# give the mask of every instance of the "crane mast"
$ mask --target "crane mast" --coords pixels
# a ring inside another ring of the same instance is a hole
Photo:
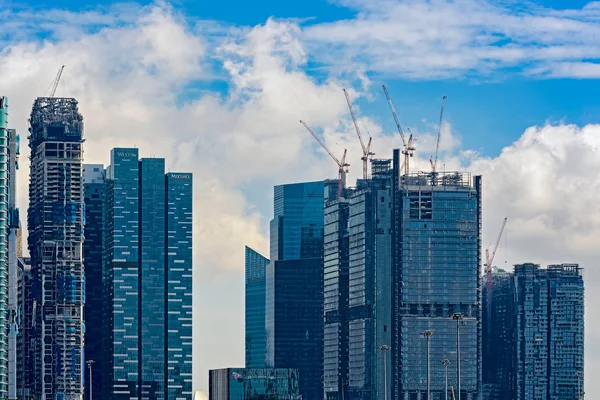
[[[360,142],[363,153],[363,157],[360,158],[363,162],[363,178],[366,180],[368,177],[368,162],[369,156],[375,155],[371,150],[372,138],[370,137],[366,147],[361,135],[360,131],[352,106],[348,93],[345,88],[343,89],[348,107],[351,115],[356,132]]]
[[[393,117],[399,133],[403,142],[403,148],[402,153],[404,156],[403,167],[404,171],[408,176],[409,170],[409,158],[414,156],[414,152],[416,149],[413,144],[414,142],[412,132],[408,129],[410,135],[407,143],[404,133],[402,129],[390,95],[387,89],[386,85],[382,85],[383,90],[384,92]]]
[[[447,98],[447,96],[443,96],[442,99],[442,104],[441,108],[439,121],[438,132],[436,141],[435,156],[434,160],[430,160],[433,174],[434,173],[436,172],[438,157],[439,146],[440,140],[442,121],[443,123],[443,117],[445,102]]]
[[[338,198],[341,198],[343,195],[343,191],[345,187],[346,179],[346,174],[348,171],[349,164],[346,162],[347,150],[345,148],[341,161],[335,156],[325,144],[308,125],[302,120],[299,121],[308,131],[335,162],[338,166]]]

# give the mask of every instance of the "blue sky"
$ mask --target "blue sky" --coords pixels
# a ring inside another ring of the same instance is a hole
[[[341,90],[348,87],[362,127],[368,127],[377,157],[388,157],[401,143],[380,86],[387,84],[402,123],[418,135],[415,168],[426,168],[435,143],[441,95],[448,95],[439,156],[446,169],[461,169],[484,175],[483,243],[495,239],[500,221],[508,216],[501,262],[580,262],[586,269],[588,303],[600,302],[597,239],[600,235],[600,124],[600,2],[572,1],[418,0],[193,1],[108,3],[85,0],[22,2],[0,1],[0,94],[10,97],[10,123],[25,137],[28,116],[34,98],[43,95],[61,65],[67,65],[56,95],[77,97],[85,123],[85,162],[106,164],[110,148],[137,146],[143,156],[165,157],[169,170],[194,172],[194,389],[206,390],[208,369],[243,364],[243,268],[245,244],[268,255],[268,223],[272,216],[272,185],[332,178],[337,168],[297,121],[305,119],[335,152],[348,148],[351,181],[360,174],[360,149]],[[586,374],[600,375],[600,320],[600,311],[589,308],[587,323]],[[20,210],[27,210],[27,153],[19,177]],[[587,379],[588,393],[600,392],[600,383]]]

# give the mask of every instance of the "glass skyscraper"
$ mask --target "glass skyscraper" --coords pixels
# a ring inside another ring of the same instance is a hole
[[[86,294],[86,299],[84,311],[85,325],[91,328],[85,331],[85,353],[86,361],[92,360],[94,364],[92,366],[94,375],[92,381],[93,387],[91,392],[100,394],[102,386],[102,374],[97,372],[102,371],[102,345],[103,335],[102,306],[103,302],[102,279],[102,231],[103,221],[102,208],[104,181],[104,166],[100,164],[84,164],[83,168],[84,186],[85,214],[83,254],[85,270]],[[89,384],[84,387],[86,398],[89,398]],[[90,383],[89,369],[86,367],[86,381]]]
[[[516,366],[512,400],[564,400],[578,398],[583,399],[584,355],[584,288],[581,268],[576,264],[551,265],[546,269],[541,269],[538,265],[529,263],[515,266],[512,290],[512,314],[515,341],[511,344]]]
[[[443,173],[415,173],[400,177],[395,205],[394,291],[394,339],[392,345],[394,389],[394,399],[423,398],[427,391],[427,341],[420,334],[428,329],[434,332],[431,338],[431,392],[435,399],[444,395],[445,370],[439,361],[449,359],[452,365],[448,370],[449,385],[458,390],[459,384],[457,377],[457,328],[460,335],[460,377],[461,399],[466,400],[477,400],[481,394],[481,282],[480,278],[481,222],[481,177],[471,177],[468,173],[447,172]],[[450,316],[459,312],[463,318],[458,324]],[[394,163],[398,165],[399,155],[395,150]]]
[[[251,248],[247,247],[245,249],[245,360],[246,368],[265,368],[265,362],[266,334],[265,327],[265,306],[266,284],[266,269],[269,263],[269,260]]]
[[[322,386],[323,334],[323,236],[324,182],[310,182],[275,186],[274,218],[271,222],[271,255],[266,277],[266,286],[265,315],[267,340],[266,351],[266,367],[283,368],[297,368],[299,372],[299,385],[302,396],[307,399],[322,399]]]
[[[240,368],[223,368],[225,369],[209,370],[209,400],[259,400],[266,399],[289,400],[300,400],[304,398],[299,393],[298,371],[294,369]]]
[[[192,347],[192,173],[165,173],[165,161],[159,158],[138,159],[138,149],[116,148],[111,151],[111,163],[106,171],[104,202],[104,248],[103,285],[106,305],[104,314],[105,338],[110,338],[105,346],[106,359],[103,363],[104,381],[103,398],[124,400],[133,397],[144,399],[182,399],[191,397]]]
[[[84,209],[82,165],[83,119],[78,110],[77,101],[71,98],[43,98],[35,99],[30,118],[29,146],[31,150],[28,221],[28,242],[32,272],[36,289],[35,298],[36,302],[34,339],[35,365],[35,380],[34,395],[42,399],[80,400],[83,395],[84,328],[83,313],[85,294],[82,256]]]

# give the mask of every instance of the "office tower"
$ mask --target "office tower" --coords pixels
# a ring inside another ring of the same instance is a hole
[[[266,284],[266,269],[269,263],[269,260],[254,250],[246,246],[245,249],[245,332],[245,362],[246,368],[265,368],[265,362],[266,332],[265,329],[265,306]]]
[[[276,186],[274,192],[274,218],[271,222],[271,255],[266,277],[266,328],[267,334],[266,361],[267,367],[282,368],[297,368],[299,372],[299,383],[301,395],[307,399],[322,399],[323,319],[323,226],[324,186],[323,181]]]
[[[34,350],[33,341],[35,337],[34,314],[37,304],[34,299],[33,286],[34,282],[29,258],[25,258],[19,257],[17,261],[18,272],[18,303],[20,310],[20,316],[19,333],[17,337],[17,398],[22,399],[28,399],[33,397],[34,373],[34,365],[37,365],[34,357],[39,356]]]
[[[254,400],[267,399],[290,400],[300,400],[304,398],[299,393],[298,371],[294,369],[242,368],[223,368],[225,369],[209,370],[209,400]]]
[[[453,367],[449,368],[449,384],[454,386],[456,392],[460,386],[462,400],[474,400],[479,398],[481,391],[481,283],[480,279],[481,177],[459,172],[433,173],[418,172],[403,176],[395,187],[399,188],[395,201],[394,276],[394,336],[391,350],[393,361],[394,399],[425,398],[427,391],[427,340],[420,334],[428,330],[434,331],[431,340],[431,394],[437,398],[444,395],[445,372],[440,360],[449,359]],[[457,361],[457,330],[460,337],[460,370]],[[394,150],[394,167],[399,166],[399,153]],[[460,313],[461,320],[452,320],[451,315]]]
[[[104,243],[103,285],[105,292],[104,337],[109,338],[104,345],[103,373],[104,377],[103,399],[127,399],[138,396],[142,399],[177,399],[191,397],[192,339],[191,327],[192,321],[192,173],[165,173],[165,161],[159,158],[139,159],[137,149],[116,148],[111,151],[111,163],[106,170],[103,207],[104,223],[103,229]]]
[[[168,366],[166,383],[168,400],[176,400],[189,399],[192,395],[192,259],[193,193],[193,177],[191,173],[166,173],[166,180],[166,224],[167,284],[166,325],[165,329],[167,346],[166,359]]]
[[[324,339],[323,379],[325,398],[333,400],[349,398],[348,385],[348,350],[348,303],[349,289],[348,285],[349,271],[349,237],[348,233],[349,201],[343,197],[338,197],[338,180],[326,181],[326,198],[324,214]]]
[[[483,299],[482,304],[487,304],[488,296],[491,296],[491,315],[487,315],[487,308],[483,306],[482,329],[482,346],[483,396],[484,400],[512,400],[512,383],[515,358],[512,349],[513,337],[514,333],[512,307],[512,274],[494,267],[492,271],[492,290],[488,293],[486,285],[482,285],[483,289]],[[487,328],[487,321],[491,322],[489,332]]]
[[[31,150],[28,221],[28,243],[33,277],[39,290],[36,294],[37,306],[35,318],[35,370],[35,395],[41,399],[82,399],[83,392],[84,331],[83,327],[84,271],[82,260],[83,222],[83,191],[82,164],[83,120],[74,98],[37,98],[34,103],[30,118],[29,146]]]
[[[576,264],[551,265],[546,269],[541,269],[539,265],[527,263],[515,266],[512,290],[513,294],[513,321],[516,339],[513,345],[513,352],[516,362],[513,399],[520,400],[539,400],[583,398],[584,346],[584,288],[581,268]]]
[[[102,164],[83,164],[85,215],[83,254],[85,271],[86,293],[86,298],[84,310],[84,318],[86,327],[85,338],[85,356],[87,365],[85,369],[86,382],[85,389],[85,398],[90,398],[90,381],[92,385],[92,393],[100,394],[102,386],[102,363],[103,359],[102,352],[103,330],[102,314],[103,300],[102,273],[102,208],[104,181],[104,168]],[[90,376],[90,363],[91,365],[92,376]]]

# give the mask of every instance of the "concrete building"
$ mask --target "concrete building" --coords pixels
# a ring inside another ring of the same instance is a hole
[[[103,284],[105,308],[103,314],[104,337],[111,339],[105,341],[103,352],[106,356],[102,362],[103,384],[103,399],[128,399],[132,397],[143,399],[182,399],[191,397],[192,357],[192,173],[165,173],[165,160],[160,158],[139,159],[137,149],[118,148],[111,151],[111,164],[106,168],[103,207],[103,228],[104,242]]]
[[[84,295],[84,270],[82,256],[84,209],[82,167],[83,119],[78,110],[77,101],[72,98],[42,98],[35,99],[30,118],[29,146],[31,150],[28,221],[28,243],[33,278],[39,291],[34,292],[38,306],[35,311],[35,375],[34,395],[41,400],[52,399],[79,400],[83,397],[84,327],[83,315]]]
[[[529,263],[515,266],[512,289],[513,295],[513,321],[515,332],[515,339],[512,345],[516,366],[514,373],[514,385],[513,400],[564,400],[583,397],[584,349],[584,288],[581,268],[576,264],[551,265],[546,269],[541,269],[538,265]]]
[[[274,218],[271,222],[271,256],[266,275],[265,324],[267,338],[266,353],[266,364],[268,368],[297,368],[300,376],[299,383],[301,395],[307,399],[321,399],[323,395],[322,380],[323,346],[323,220],[324,186],[323,182],[311,182],[276,186],[274,190]]]
[[[265,362],[266,334],[265,325],[265,306],[266,284],[266,269],[269,263],[269,260],[251,248],[247,247],[245,249],[245,360],[246,368],[265,368]]]
[[[278,400],[301,400],[298,377],[298,371],[294,369],[243,368],[224,368],[226,369],[209,370],[209,400],[265,400],[269,399]]]

